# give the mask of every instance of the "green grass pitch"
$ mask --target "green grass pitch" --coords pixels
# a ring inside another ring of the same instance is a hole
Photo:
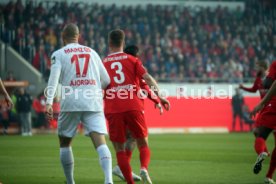
[[[150,145],[152,152],[152,157],[149,171],[154,184],[254,184],[263,183],[266,171],[268,167],[269,159],[265,160],[264,166],[262,172],[258,175],[254,175],[252,171],[252,167],[256,157],[253,148],[253,135],[248,133],[238,133],[236,134],[188,134],[166,135],[150,135]],[[59,152],[58,141],[56,135],[36,135],[32,137],[10,136],[0,136],[0,183],[7,184],[64,184],[65,181],[59,159]],[[74,140],[73,145],[73,150],[75,158],[75,180],[77,184],[103,184],[103,174],[99,165],[97,155],[89,139],[79,134]],[[139,168],[138,152],[136,148],[131,164],[134,171],[138,174]],[[268,141],[268,146],[271,152],[273,148],[273,139],[271,135]],[[116,162],[113,149],[110,146],[113,157],[113,166]],[[114,177],[114,183],[124,183],[116,177]]]

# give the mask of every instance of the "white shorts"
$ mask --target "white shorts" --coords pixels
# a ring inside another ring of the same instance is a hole
[[[74,137],[77,131],[78,125],[80,123],[82,123],[84,127],[85,133],[85,135],[89,135],[92,132],[96,132],[102,134],[107,134],[107,131],[105,117],[103,112],[97,112],[88,111],[84,112],[60,112],[58,119],[58,135],[66,137]]]

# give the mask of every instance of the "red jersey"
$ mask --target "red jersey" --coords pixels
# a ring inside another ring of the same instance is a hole
[[[276,98],[274,95],[271,99],[260,112],[256,121],[256,127],[260,127],[261,126],[276,130],[276,123],[275,125],[276,119]],[[275,61],[270,65],[269,70],[269,72],[267,76],[267,77],[272,79],[273,81],[276,80],[276,61]]]
[[[269,71],[267,77],[272,79],[274,82],[276,79],[276,61],[273,61],[269,68]],[[270,103],[276,103],[276,96],[273,96],[271,100],[270,99]]]
[[[268,77],[274,80],[276,79],[276,61],[273,61],[269,68],[269,71],[267,77]]]
[[[242,86],[241,89],[245,90],[245,91],[254,93],[259,90],[260,95],[261,99],[265,96],[266,92],[265,87],[264,89],[262,78],[258,76],[257,76],[252,87],[251,88],[245,87]]]
[[[137,110],[138,111],[143,111],[143,101],[139,97],[140,85],[140,81],[142,77],[146,72],[146,70],[143,66],[141,61],[137,58],[122,52],[117,52],[119,53],[114,53],[107,56],[103,61],[106,69],[110,77],[111,82],[105,91],[105,114],[114,113],[120,113],[124,112]]]

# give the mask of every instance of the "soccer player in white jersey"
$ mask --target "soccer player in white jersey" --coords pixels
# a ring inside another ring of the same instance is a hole
[[[110,151],[106,144],[105,135],[107,132],[103,110],[103,98],[102,89],[105,89],[110,82],[109,76],[99,56],[95,51],[88,47],[78,44],[79,30],[77,26],[73,24],[69,24],[64,27],[62,34],[62,38],[65,46],[52,54],[51,61],[51,71],[47,89],[47,119],[53,119],[53,112],[52,105],[58,83],[59,81],[62,87],[61,92],[61,111],[58,120],[58,132],[60,144],[60,158],[66,178],[68,184],[73,184],[75,183],[73,175],[74,165],[74,159],[71,146],[72,139],[76,133],[79,121],[83,123],[85,130],[85,135],[90,136],[99,156],[99,161],[105,175],[105,184],[112,184],[112,160]]]

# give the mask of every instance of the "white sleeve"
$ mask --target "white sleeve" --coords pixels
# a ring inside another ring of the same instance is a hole
[[[60,60],[55,53],[54,53],[51,58],[51,67],[50,76],[48,81],[48,85],[46,89],[46,95],[47,101],[46,99],[46,104],[52,105],[54,100],[57,89],[58,84],[61,72],[61,64]]]
[[[101,59],[97,53],[96,52],[96,56],[98,63],[100,75],[101,85],[102,89],[105,89],[110,83],[110,78],[106,69],[103,64]]]

